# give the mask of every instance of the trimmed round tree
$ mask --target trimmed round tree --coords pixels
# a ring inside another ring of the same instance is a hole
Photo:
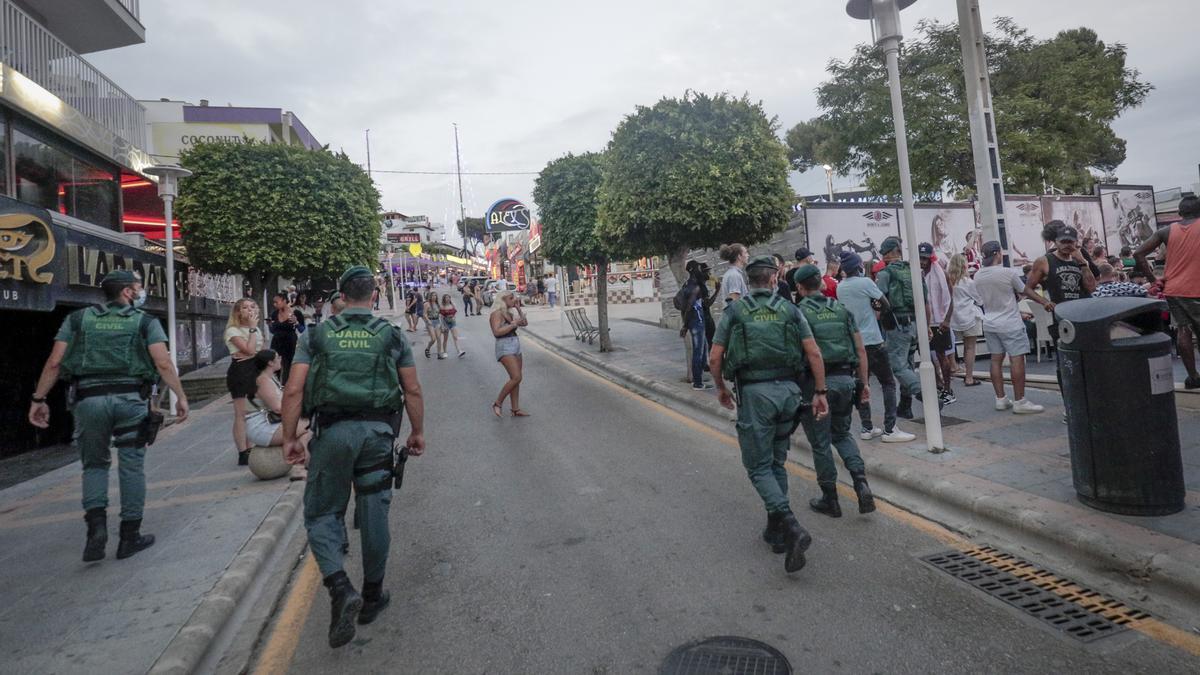
[[[676,280],[682,285],[685,278],[684,264],[690,249],[716,247],[726,242],[761,243],[786,227],[796,198],[787,180],[789,168],[785,146],[776,135],[777,121],[767,117],[760,105],[743,98],[689,92],[681,99],[664,99],[651,107],[640,107],[622,121],[613,134],[605,154],[603,177],[599,191],[598,234],[618,255],[634,257],[666,254]]]
[[[376,269],[380,235],[379,194],[364,171],[343,154],[250,140],[244,143],[201,143],[184,152],[180,162],[194,174],[181,183],[176,207],[189,259],[205,271],[245,275],[254,290],[254,298],[261,300],[264,289],[275,284],[277,277],[339,276],[350,265],[363,264]]]

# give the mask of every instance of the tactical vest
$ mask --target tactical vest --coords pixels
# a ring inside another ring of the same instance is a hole
[[[387,320],[364,314],[339,314],[312,328],[309,334],[310,369],[305,384],[303,405],[305,416],[319,411],[330,414],[363,413],[393,413],[399,411],[404,403],[396,365],[392,359],[393,327]]]
[[[901,314],[915,315],[915,308],[911,275],[909,263],[900,259],[891,263],[885,268],[889,273],[889,280],[887,292],[888,301],[894,312]]]
[[[61,365],[62,379],[73,380],[84,378],[130,378],[145,381],[157,381],[158,372],[149,354],[145,335],[147,327],[155,318],[133,307],[96,306],[73,312],[68,319],[74,333]]]
[[[858,356],[851,327],[853,320],[849,312],[839,301],[823,296],[819,297],[805,296],[799,305],[820,348],[826,369],[837,367],[854,366],[858,365]]]
[[[792,304],[778,294],[766,299],[750,294],[742,297],[727,308],[731,322],[722,371],[723,378],[743,384],[774,379],[798,378],[806,371],[806,364],[801,340],[803,319]]]

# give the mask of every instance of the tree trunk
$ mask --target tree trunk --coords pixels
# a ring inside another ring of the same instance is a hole
[[[609,333],[608,302],[607,293],[608,283],[607,279],[608,273],[608,259],[604,258],[597,266],[597,304],[598,326],[601,352],[612,352],[612,345]]]
[[[685,268],[687,257],[690,251],[689,247],[685,246],[680,247],[669,253],[668,262],[669,267],[679,287],[683,286],[687,279],[688,275]]]

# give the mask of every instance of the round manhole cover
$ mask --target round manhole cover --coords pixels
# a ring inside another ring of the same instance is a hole
[[[660,671],[664,675],[790,675],[793,671],[786,657],[778,650],[762,642],[746,638],[730,636],[719,636],[689,643],[677,648],[668,655]]]

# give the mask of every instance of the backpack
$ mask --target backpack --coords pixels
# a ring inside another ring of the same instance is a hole
[[[853,320],[848,310],[839,302],[831,298],[808,296],[801,300],[800,307],[821,350],[823,361],[827,368],[858,364],[857,351],[853,338]]]
[[[887,292],[888,301],[894,311],[905,314],[915,314],[915,309],[911,276],[909,263],[905,261],[895,261],[884,268],[889,272],[888,276],[889,280]]]
[[[303,406],[305,415],[309,416],[315,412],[335,413],[399,412],[404,400],[396,366],[392,359],[391,349],[395,327],[385,319],[368,315],[340,315],[317,325],[309,336],[311,364],[304,391]]]
[[[693,279],[688,279],[679,289],[673,298],[673,306],[677,311],[684,312],[689,308],[689,302],[695,283]]]
[[[801,340],[803,317],[790,302],[776,294],[763,301],[751,295],[741,297],[727,308],[731,323],[721,375],[726,379],[746,383],[778,378],[799,378],[806,370],[806,362]]]
[[[61,379],[74,380],[85,377],[128,377],[152,382],[158,380],[158,372],[148,352],[146,337],[147,328],[154,317],[131,306],[121,307],[95,306],[73,312],[69,319],[74,334],[61,365]]]

